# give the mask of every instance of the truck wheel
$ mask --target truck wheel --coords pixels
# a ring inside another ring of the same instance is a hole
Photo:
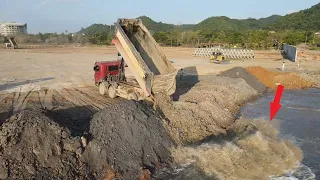
[[[104,96],[105,94],[106,96],[107,90],[107,89],[103,82],[102,81],[99,85],[99,93]]]
[[[114,86],[110,85],[108,89],[108,91],[109,97],[113,99],[117,97],[116,94],[116,88]]]
[[[131,100],[138,101],[138,98],[136,94],[134,93],[129,93],[128,96],[128,100]]]

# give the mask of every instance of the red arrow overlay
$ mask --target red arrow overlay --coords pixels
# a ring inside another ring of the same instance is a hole
[[[271,122],[281,107],[280,102],[281,98],[284,88],[284,86],[280,85],[278,85],[278,86],[275,97],[273,102],[270,102],[270,120]]]

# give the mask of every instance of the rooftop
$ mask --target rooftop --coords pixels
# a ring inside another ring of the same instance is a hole
[[[26,25],[26,23],[22,23],[12,22],[0,22],[0,25],[11,25],[22,26]]]

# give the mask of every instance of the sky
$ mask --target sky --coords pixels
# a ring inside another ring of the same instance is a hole
[[[196,24],[209,17],[214,16],[227,16],[231,18],[236,18],[240,19],[249,18],[258,18],[267,17],[274,14],[284,15],[311,7],[319,2],[319,0],[225,0],[134,0],[0,0],[0,22],[4,21],[23,22],[28,24],[28,33],[49,32],[55,32],[60,33],[65,31],[72,32],[80,31],[81,27],[85,28],[94,23],[108,24],[112,24],[119,18],[135,18],[144,15],[148,16],[157,22],[161,21],[165,23],[178,24]]]

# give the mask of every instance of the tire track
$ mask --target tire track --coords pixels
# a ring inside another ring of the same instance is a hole
[[[43,109],[52,110],[53,108],[53,102],[52,104],[53,98],[53,90],[49,90],[45,88],[41,88],[41,89],[38,94],[39,94],[39,97],[40,103]]]
[[[4,122],[5,120],[5,119],[9,118],[12,114],[13,108],[12,110],[12,105],[13,101],[14,93],[10,93],[6,94],[1,94],[0,97],[0,124]]]
[[[97,110],[100,110],[104,108],[105,106],[105,105],[100,103],[96,101],[96,102],[91,99],[90,100],[90,96],[89,98],[88,95],[83,92],[82,91],[78,89],[74,89],[74,94],[78,96],[78,98],[79,96],[81,100],[89,104]]]
[[[19,92],[18,92],[14,94],[13,103],[13,114],[14,114],[26,108],[27,104],[26,98],[27,99],[28,95],[29,96],[33,89],[35,89],[36,86],[31,84],[21,86]]]
[[[117,102],[118,100],[116,99],[112,99],[106,96],[105,97],[99,94],[98,91],[93,88],[86,87],[84,88],[78,88],[78,90],[79,90],[87,95],[92,99],[95,101],[97,101],[103,104],[104,105],[103,109],[104,108],[113,104]]]
[[[0,103],[2,103],[9,95],[9,93],[5,94],[0,94]]]
[[[60,90],[56,90],[58,94],[68,101],[75,105],[76,106],[84,107],[90,111],[93,112],[94,110],[93,111],[92,107],[94,107],[81,99],[81,96],[79,97],[79,94],[77,94],[73,91],[75,90],[68,89],[70,90],[64,89],[58,89]],[[88,104],[91,107],[91,108],[88,108]],[[74,96],[76,95],[78,95],[78,96]]]

